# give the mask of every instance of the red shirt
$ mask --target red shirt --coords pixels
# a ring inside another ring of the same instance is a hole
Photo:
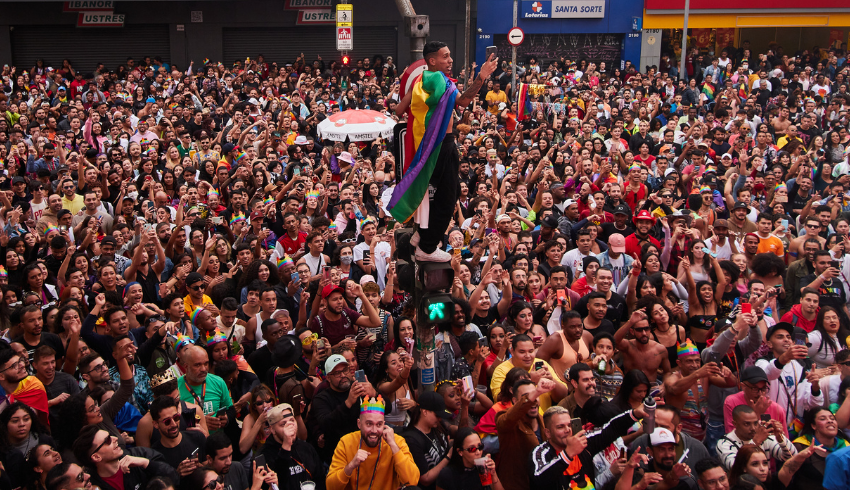
[[[286,253],[291,256],[298,252],[302,245],[306,243],[306,233],[299,232],[296,239],[291,239],[288,233],[284,234],[278,241],[283,248]]]
[[[625,238],[625,253],[631,256],[636,259],[640,259],[641,248],[642,246],[639,239],[635,233],[633,233]],[[648,236],[648,241],[658,248],[660,250],[662,249],[660,242],[652,236]]]

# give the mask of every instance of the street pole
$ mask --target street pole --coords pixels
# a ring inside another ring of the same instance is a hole
[[[465,35],[464,50],[465,48],[464,58],[466,69],[465,71],[466,75],[464,81],[464,89],[468,88],[472,70],[472,64],[469,57],[470,42],[471,14],[471,0],[466,0],[465,25]]]
[[[511,89],[511,99],[514,100],[517,95],[516,85],[517,65],[517,47],[513,45],[512,50],[512,66]],[[513,20],[512,27],[517,27],[518,9],[518,0],[514,0],[513,5]]]
[[[682,81],[686,75],[685,66],[687,55],[687,35],[689,16],[689,8],[690,0],[685,0],[684,17],[684,21],[680,61],[679,78]]]

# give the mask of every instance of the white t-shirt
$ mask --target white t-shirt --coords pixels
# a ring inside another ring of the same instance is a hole
[[[383,290],[385,286],[385,279],[388,262],[391,260],[391,245],[387,242],[380,242],[375,247],[374,254],[371,258],[375,266],[377,273],[376,279],[380,288]],[[370,248],[366,242],[362,242],[353,248],[353,258],[355,262],[363,259],[364,252],[368,252]]]
[[[729,238],[727,237],[725,244],[721,246],[717,246],[716,251],[714,247],[715,245],[716,238],[717,237],[713,236],[704,242],[706,242],[706,247],[713,251],[717,253],[717,260],[726,260],[731,259],[732,251]]]
[[[591,256],[591,254],[582,254],[578,248],[576,248],[565,253],[561,261],[561,266],[568,267],[572,270],[573,280],[578,279],[583,271],[583,265],[582,260],[586,257]]]
[[[31,201],[30,202],[34,221],[37,222],[43,215],[44,211],[47,207],[47,200],[42,198],[42,202],[37,204]]]

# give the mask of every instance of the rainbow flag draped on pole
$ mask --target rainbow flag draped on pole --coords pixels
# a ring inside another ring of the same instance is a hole
[[[409,115],[407,126],[408,135],[412,135],[415,153],[400,182],[395,188],[391,199],[387,207],[394,218],[399,222],[405,222],[414,214],[428,191],[428,185],[434,170],[446,132],[448,128],[457,96],[457,89],[454,83],[441,72],[426,71],[413,83]]]
[[[528,92],[528,85],[524,83],[520,83],[519,86],[517,104],[518,110],[517,121],[522,121],[530,119],[533,109]]]

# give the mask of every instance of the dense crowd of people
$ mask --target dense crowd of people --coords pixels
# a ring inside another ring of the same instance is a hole
[[[320,138],[316,125],[338,111],[372,109],[403,123],[408,117],[399,68],[389,56],[357,60],[351,68],[302,55],[288,64],[255,59],[177,67],[150,56],[86,73],[69,61],[3,68],[0,101],[0,329],[0,489],[100,490],[525,489],[703,490],[844,488],[850,480],[850,200],[849,69],[844,49],[817,49],[785,54],[779,45],[756,57],[746,45],[714,54],[693,51],[680,79],[672,66],[616,69],[587,60],[526,60],[515,75],[523,87],[510,87],[513,66],[502,61],[479,73],[474,65],[454,70],[465,104],[450,108],[458,155],[456,202],[439,203],[453,215],[433,253],[451,263],[450,309],[446,323],[428,324],[399,272],[413,250],[387,206],[401,177],[392,141],[336,142]],[[437,45],[427,52],[452,69],[447,47]]]

